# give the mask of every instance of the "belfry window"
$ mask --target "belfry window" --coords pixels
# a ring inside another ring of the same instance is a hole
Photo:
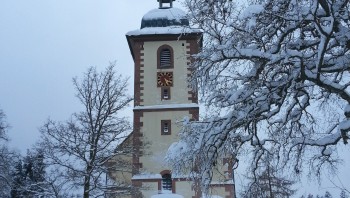
[[[164,49],[161,51],[160,58],[160,67],[170,67],[171,65],[171,53],[169,49]]]
[[[171,135],[171,120],[161,120],[161,135]]]
[[[163,175],[162,176],[162,190],[165,191],[172,191],[172,181],[171,174],[165,174]]]
[[[170,46],[166,45],[162,45],[164,46],[159,47],[158,52],[158,69],[168,68],[172,68],[174,67],[173,58],[173,50]]]

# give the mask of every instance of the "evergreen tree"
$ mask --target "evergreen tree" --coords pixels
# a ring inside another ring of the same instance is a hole
[[[331,196],[330,192],[326,191],[324,198],[332,198],[332,194]]]
[[[45,172],[44,157],[41,150],[32,152],[31,153],[28,149],[27,154],[27,155],[24,160],[23,169],[24,169],[25,185],[22,187],[25,189],[27,197],[32,197],[38,194],[40,194],[44,192],[47,188],[47,184],[45,181]]]
[[[349,197],[348,193],[344,190],[342,190],[340,194],[340,198],[349,198]]]
[[[11,196],[11,187],[12,183],[11,181],[13,177],[12,176],[12,168],[14,168],[14,162],[16,158],[17,160],[17,153],[13,151],[10,150],[7,146],[8,139],[7,135],[7,131],[9,127],[9,126],[6,120],[6,116],[4,112],[0,109],[0,197],[3,198],[7,198]]]
[[[23,171],[22,160],[18,160],[15,164],[14,170],[12,174],[13,179],[11,189],[11,197],[14,198],[19,198],[23,197],[24,191],[23,193],[23,188],[25,181],[25,176]]]
[[[18,160],[15,165],[14,170],[12,174],[13,178],[11,194],[11,198],[20,198],[24,197],[27,198],[31,198],[43,196],[48,196],[47,192],[50,188],[49,184],[46,180],[46,176],[44,160],[44,156],[41,151],[36,151],[32,152],[28,150],[26,156],[23,160]]]
[[[329,191],[326,191],[324,196],[320,195],[316,195],[316,198],[332,198],[333,197]],[[314,196],[315,195],[309,194],[307,198],[313,198]],[[342,195],[341,193],[341,198],[343,198]],[[300,197],[303,198],[304,198],[304,196]]]

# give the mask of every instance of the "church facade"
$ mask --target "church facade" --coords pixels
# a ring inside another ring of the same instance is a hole
[[[131,196],[137,198],[143,197],[150,198],[172,197],[197,198],[202,197],[199,186],[185,177],[173,175],[171,169],[166,163],[164,159],[170,145],[178,140],[178,134],[181,128],[181,121],[186,117],[192,120],[199,120],[199,108],[197,94],[190,87],[188,82],[191,72],[190,64],[192,60],[191,55],[198,53],[202,44],[202,31],[190,28],[185,12],[173,7],[173,0],[159,0],[159,8],[152,10],[145,14],[142,20],[140,29],[128,32],[126,36],[134,62],[134,101],[133,132],[127,140],[134,148],[135,152],[130,160],[132,165],[132,174],[123,178],[129,180],[130,184],[140,189]],[[229,182],[232,172],[227,160],[223,159],[218,174],[217,181],[213,181],[211,192],[215,198],[233,198],[234,190],[233,184]]]

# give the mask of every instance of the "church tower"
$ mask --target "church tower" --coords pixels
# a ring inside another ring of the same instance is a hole
[[[191,74],[191,70],[189,66],[191,62],[191,55],[198,53],[202,43],[202,32],[197,29],[193,29],[189,26],[189,22],[186,18],[186,13],[179,9],[173,7],[173,0],[158,0],[159,4],[159,8],[151,10],[143,16],[140,29],[128,32],[126,36],[134,63],[134,121],[133,126],[134,128],[131,141],[136,151],[132,158],[132,185],[141,189],[139,193],[132,196],[136,198],[144,197],[148,198],[167,197],[183,197],[187,198],[200,197],[200,192],[194,188],[191,182],[183,178],[172,175],[171,168],[166,165],[164,159],[168,149],[172,143],[178,141],[178,134],[181,127],[180,121],[187,117],[193,120],[197,120],[199,115],[199,109],[197,95],[189,86],[187,79]]]
[[[180,194],[186,197],[191,197],[196,194],[191,190],[191,185],[182,178],[173,178],[170,167],[166,166],[164,159],[169,146],[176,141],[180,126],[176,123],[186,117],[193,119],[198,119],[199,108],[196,94],[189,88],[187,80],[191,72],[189,65],[191,60],[190,56],[198,52],[201,44],[202,32],[196,29],[191,29],[185,13],[181,10],[173,7],[173,0],[159,0],[159,8],[151,10],[143,16],[141,24],[141,29],[127,33],[127,38],[132,55],[135,63],[134,84],[134,119],[133,144],[137,152],[133,157],[132,184],[139,187],[148,186],[149,190],[142,190],[143,197],[151,197],[160,193],[173,193]],[[183,185],[187,185],[184,189]]]

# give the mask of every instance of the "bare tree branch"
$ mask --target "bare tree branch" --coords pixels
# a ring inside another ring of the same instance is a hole
[[[62,176],[59,179],[66,181],[66,186],[70,186],[76,189],[82,189],[84,198],[92,197],[97,197],[105,193],[112,195],[121,192],[110,190],[118,187],[130,191],[132,187],[123,185],[110,181],[105,181],[109,170],[105,163],[110,159],[119,155],[116,151],[117,145],[121,143],[131,131],[129,121],[124,117],[120,116],[120,111],[124,109],[132,99],[127,93],[127,80],[121,76],[116,74],[114,70],[115,65],[111,64],[104,72],[98,73],[94,67],[89,68],[82,79],[74,78],[73,83],[76,89],[78,98],[84,108],[83,112],[75,113],[67,122],[56,122],[49,119],[41,129],[42,136],[41,147],[46,148],[46,157],[52,166],[56,166],[60,168]],[[122,166],[122,164],[117,164],[117,166]]]
[[[249,157],[250,171],[255,170],[265,154],[269,154],[279,170],[287,170],[297,176],[301,176],[303,167],[308,164],[313,173],[318,176],[324,168],[336,168],[342,157],[336,155],[337,145],[348,143],[350,127],[350,91],[349,87],[350,75],[350,4],[348,0],[331,1],[317,0],[268,0],[264,1],[252,0],[246,5],[240,5],[232,1],[185,0],[185,4],[189,10],[192,23],[204,31],[204,45],[201,52],[194,56],[192,83],[195,87],[198,82],[206,107],[215,110],[202,122],[185,122],[179,142],[173,145],[169,151],[168,160],[174,165],[174,171],[189,171],[198,172],[192,176],[199,176],[204,189],[208,189],[212,178],[213,164],[220,158],[233,155],[244,158]],[[193,170],[194,164],[199,164],[196,171]]]

